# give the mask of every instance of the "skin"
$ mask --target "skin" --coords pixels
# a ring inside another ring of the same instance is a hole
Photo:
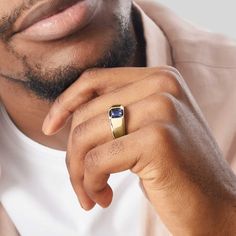
[[[136,68],[142,64],[140,57],[142,47],[138,47],[130,67],[107,69],[91,69],[84,72],[79,79],[61,94],[53,104],[38,98],[32,93],[15,82],[7,80],[2,76],[0,80],[0,93],[1,99],[12,119],[19,129],[31,138],[45,145],[62,150],[67,150],[67,165],[73,187],[82,207],[86,210],[91,210],[96,203],[103,207],[108,207],[112,200],[112,189],[107,183],[110,174],[128,170],[139,176],[145,194],[170,231],[175,235],[236,235],[235,223],[236,215],[235,209],[236,197],[236,178],[224,159],[202,116],[200,111],[180,74],[174,69],[170,67],[156,68]],[[17,53],[26,55],[32,59],[32,64],[42,60],[42,67],[46,70],[51,66],[58,67],[65,64],[74,63],[84,66],[91,63],[91,52],[94,60],[100,57],[108,39],[117,35],[104,22],[111,22],[112,13],[117,10],[130,17],[130,10],[125,11],[132,2],[125,0],[116,0],[109,4],[103,1],[95,23],[91,25],[88,31],[84,32],[82,43],[77,43],[68,39],[63,41],[42,43],[29,42],[23,38],[16,35],[7,42],[2,39],[0,43],[0,50],[5,59],[0,61],[1,73],[7,74],[21,80],[25,69],[22,61],[9,51],[9,45],[14,47]],[[125,105],[127,130],[127,135],[114,140],[110,129],[107,111],[110,106],[116,104]],[[23,2],[22,0],[11,1],[1,0],[0,7],[1,11],[7,12]],[[99,41],[101,47],[95,47]],[[109,36],[103,32],[108,32]]]
[[[100,7],[93,20],[88,27],[77,36],[73,38],[68,37],[63,40],[59,40],[55,42],[36,42],[27,40],[19,34],[13,34],[14,27],[21,22],[22,18],[28,11],[23,11],[22,15],[8,31],[0,35],[1,37],[8,35],[9,40],[0,39],[0,50],[1,54],[0,61],[0,98],[5,106],[10,116],[19,129],[27,135],[38,142],[51,147],[62,150],[66,150],[70,125],[57,134],[53,137],[48,137],[44,135],[41,129],[43,121],[51,106],[51,101],[46,101],[39,99],[30,91],[25,89],[21,85],[5,79],[6,75],[18,81],[27,80],[24,76],[27,70],[21,57],[28,58],[27,63],[34,67],[39,64],[45,71],[55,69],[62,66],[74,65],[85,70],[90,64],[94,64],[112,44],[117,35],[115,21],[113,16],[116,11],[125,21],[130,18],[130,14],[131,2],[124,0],[104,1],[100,3]],[[0,0],[0,19],[21,6],[25,6],[28,1],[16,0],[10,2],[7,0]],[[144,64],[140,56],[141,50],[136,50],[136,52],[129,65],[140,65]],[[130,25],[132,33],[134,38],[137,38],[133,29],[133,25]],[[35,3],[30,9],[42,1],[34,1]],[[138,48],[140,47],[138,42]]]
[[[86,210],[91,210],[96,203],[105,208],[109,206],[112,200],[112,189],[107,183],[110,174],[130,170],[139,176],[146,195],[173,235],[232,235],[236,234],[235,223],[235,176],[223,158],[219,149],[207,126],[201,113],[183,79],[177,71],[170,67],[162,68],[138,68],[98,69],[85,72],[80,79],[59,97],[52,107],[45,121],[43,128],[44,132],[49,135],[53,134],[62,128],[68,117],[72,116],[72,123],[67,152],[67,164],[72,184],[82,206]],[[123,104],[126,108],[127,135],[114,140],[111,133],[106,109],[114,104]],[[91,96],[95,91],[98,96],[91,100]],[[183,208],[187,203],[189,207]]]

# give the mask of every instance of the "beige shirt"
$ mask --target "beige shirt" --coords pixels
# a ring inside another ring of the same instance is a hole
[[[208,32],[195,26],[178,16],[170,10],[153,1],[143,0],[137,0],[136,3],[142,15],[145,37],[147,45],[147,62],[148,66],[172,65],[178,69],[187,83],[203,113],[209,125],[213,135],[218,143],[222,151],[224,156],[236,173],[236,74],[236,42],[218,34]],[[143,224],[143,235],[148,236],[164,236],[170,234],[150,205],[144,202]],[[13,236],[17,234],[2,207],[0,205],[0,236]]]

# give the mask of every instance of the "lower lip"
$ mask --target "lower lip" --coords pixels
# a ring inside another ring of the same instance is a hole
[[[36,41],[46,41],[57,40],[63,38],[72,34],[80,30],[81,30],[89,24],[93,17],[97,6],[97,0],[84,0],[77,3],[63,11],[53,16],[40,21],[34,24],[20,33],[25,38]]]

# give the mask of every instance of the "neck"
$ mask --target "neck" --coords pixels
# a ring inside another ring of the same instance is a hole
[[[13,82],[3,78],[0,78],[0,97],[1,103],[3,103],[11,119],[18,128],[20,130],[26,135],[33,140],[46,146],[59,150],[66,150],[68,137],[70,130],[70,122],[68,122],[67,126],[57,134],[51,137],[45,136],[42,131],[42,125],[45,118],[49,111],[51,104],[48,103],[42,100],[39,100],[28,91],[19,84]],[[137,40],[138,44],[135,57],[133,61],[133,66],[145,66],[146,61],[145,48],[145,41],[143,35],[142,29],[140,29],[142,24],[141,19],[137,12],[134,9],[133,14],[133,23],[135,35]]]

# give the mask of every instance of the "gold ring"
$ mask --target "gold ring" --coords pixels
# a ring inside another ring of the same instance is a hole
[[[111,107],[110,108],[108,112],[110,123],[111,128],[112,132],[114,138],[118,138],[124,136],[126,132],[125,121],[125,110],[123,106],[121,105],[115,105]]]

